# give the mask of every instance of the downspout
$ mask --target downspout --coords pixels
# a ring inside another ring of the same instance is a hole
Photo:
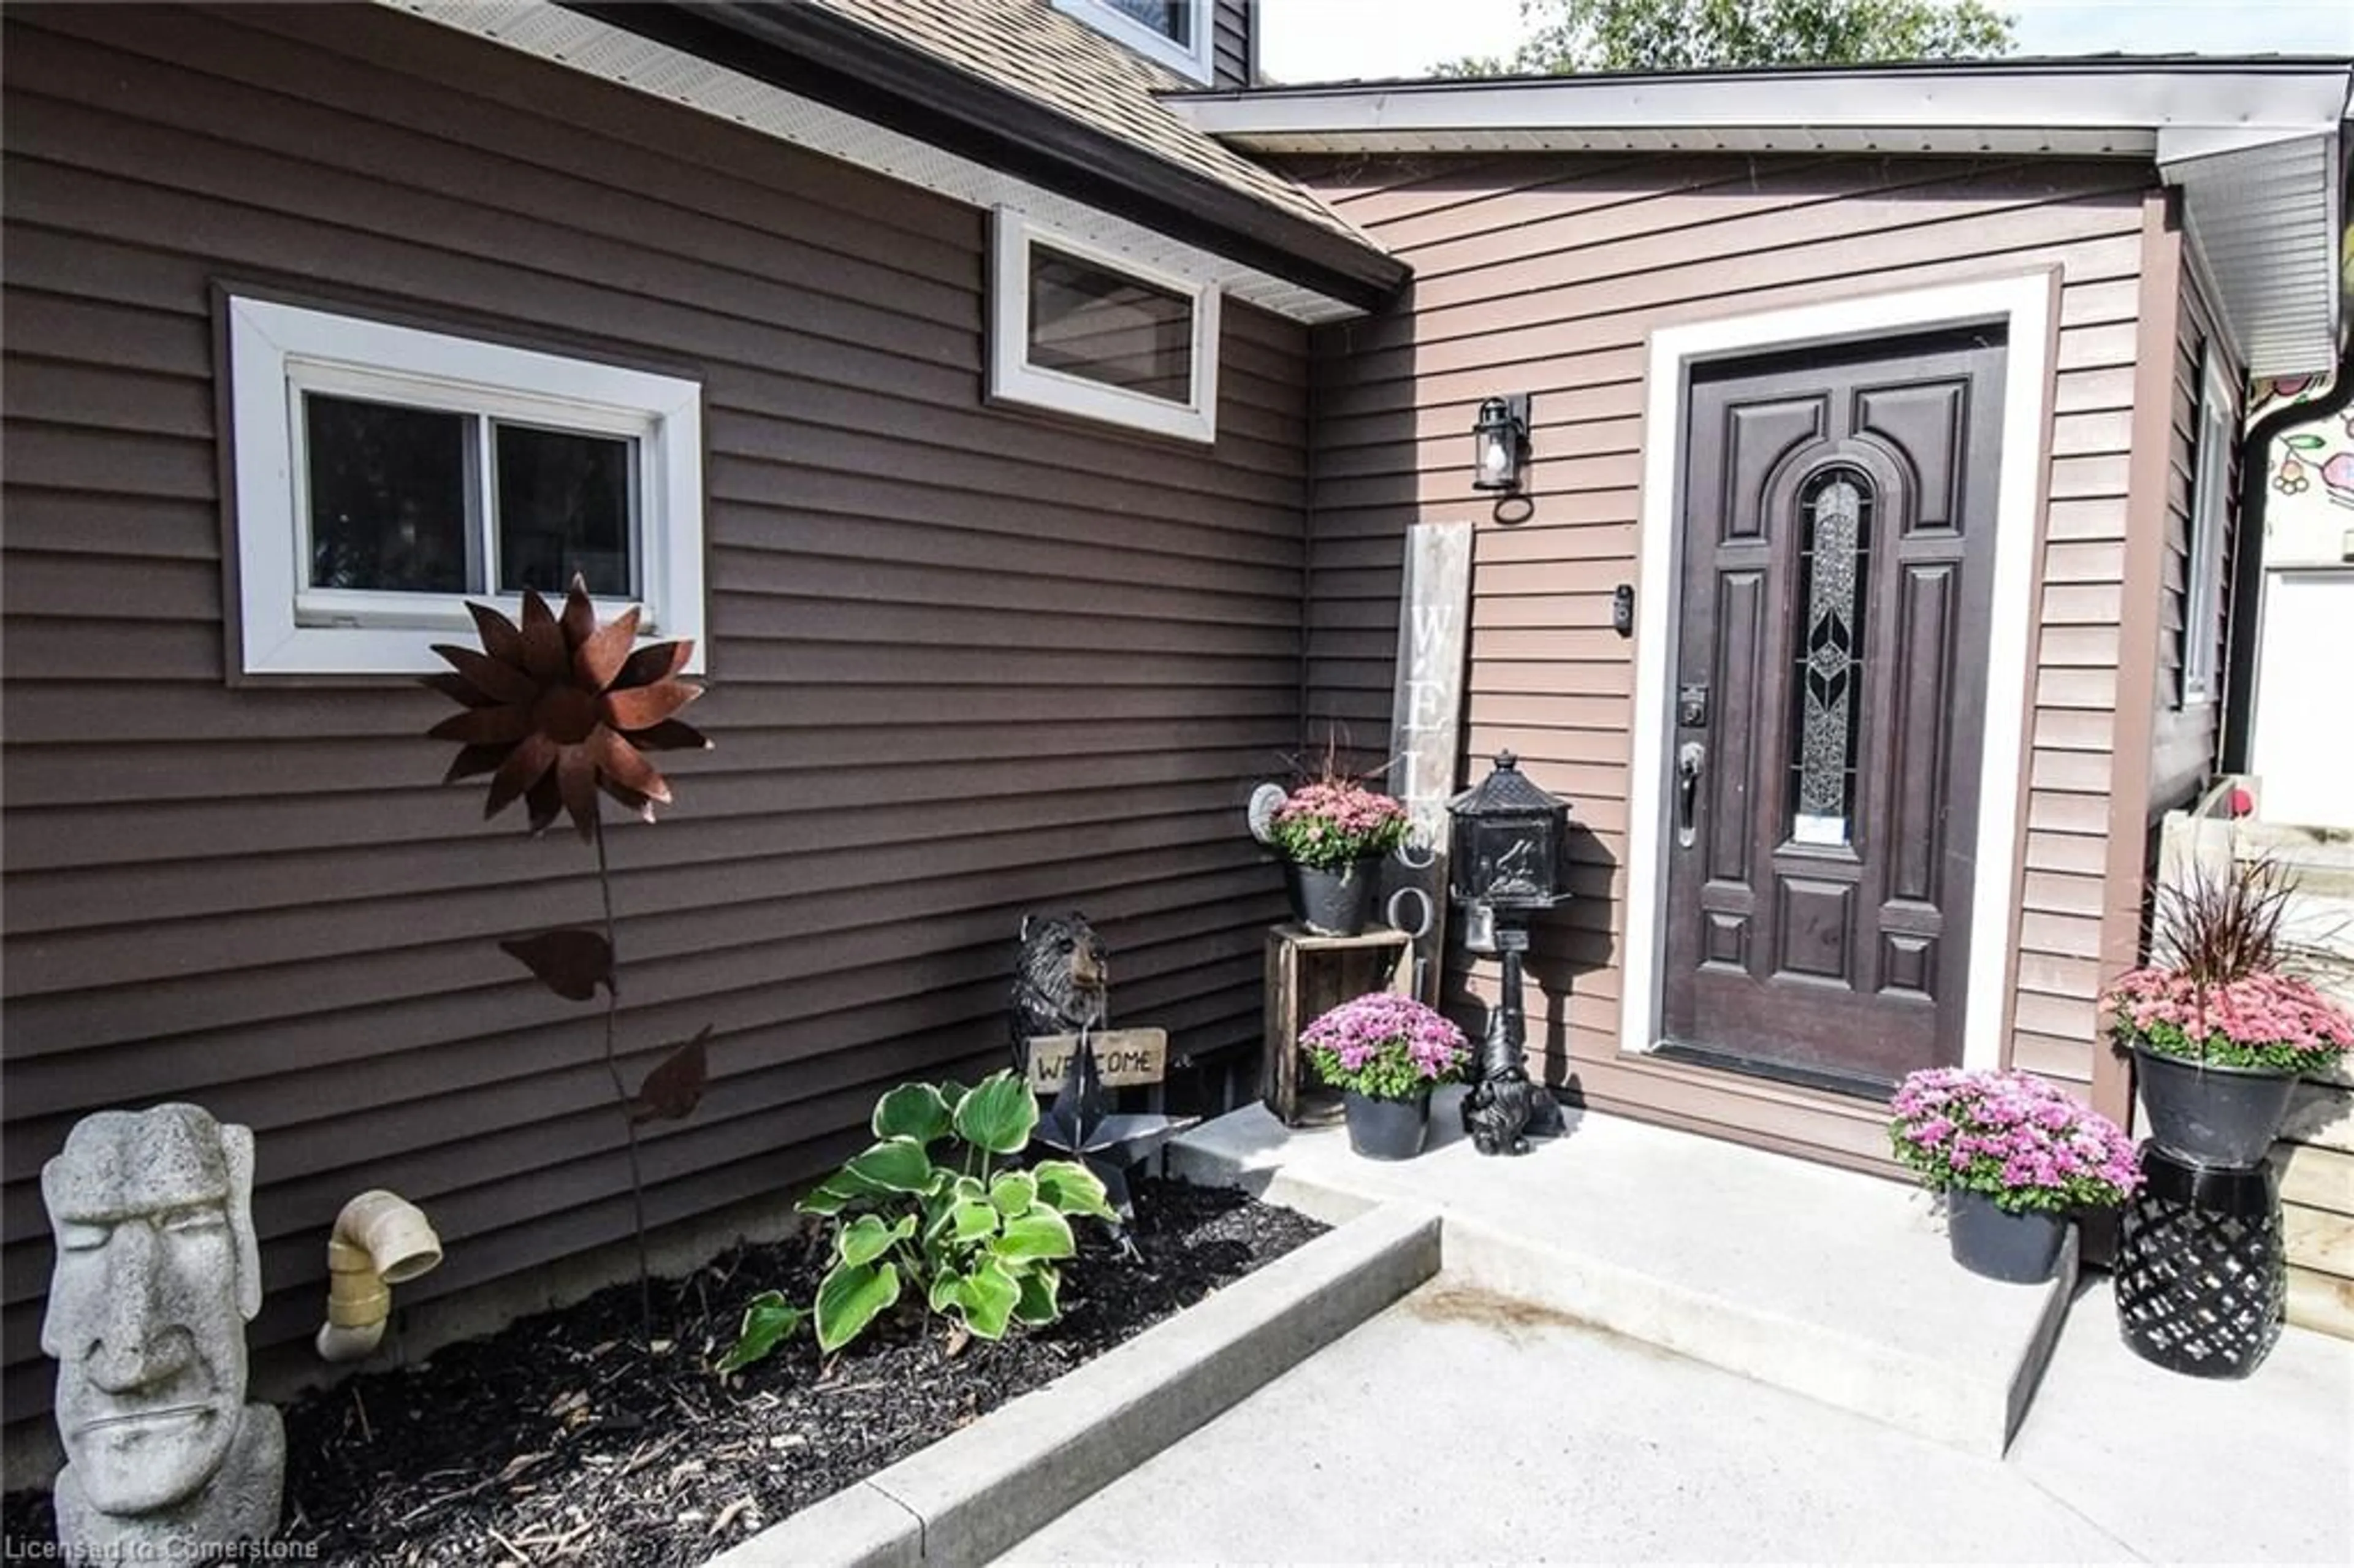
[[[442,1257],[440,1241],[424,1214],[408,1201],[384,1190],[372,1190],[352,1198],[338,1216],[328,1244],[330,1283],[327,1319],[314,1340],[318,1354],[331,1361],[356,1361],[373,1352],[381,1341],[390,1308],[390,1286],[416,1278],[438,1266]]]
[[[2354,402],[2354,334],[2343,344],[2330,390],[2322,397],[2273,410],[2252,425],[2239,445],[2240,505],[2232,552],[2228,646],[2219,771],[2229,775],[2248,771],[2261,629],[2258,623],[2263,594],[2264,524],[2269,494],[2269,446],[2286,430],[2339,413]]]
[[[1321,441],[1320,415],[1325,334],[1346,329],[1346,325],[1313,324],[1306,329],[1305,437],[1303,457],[1301,584],[1299,589],[1296,700],[1297,720],[1295,766],[1304,770],[1306,758],[1312,754],[1313,646],[1313,619],[1316,607],[1317,519],[1320,507],[1319,461]]]

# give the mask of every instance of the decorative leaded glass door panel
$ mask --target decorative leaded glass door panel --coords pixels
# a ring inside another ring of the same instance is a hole
[[[1662,1014],[1666,1048],[1709,1062],[1874,1095],[1913,1067],[1960,1060],[1977,821],[2003,347],[1989,332],[1739,361],[1694,373],[1686,449],[1674,725],[1670,744],[1670,881]]]

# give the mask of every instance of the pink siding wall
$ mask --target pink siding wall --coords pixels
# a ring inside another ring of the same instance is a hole
[[[1575,871],[1581,900],[1542,929],[1531,1043],[1554,1080],[1573,1074],[1593,1102],[1850,1161],[1876,1160],[1885,1144],[1878,1108],[1787,1086],[1618,1054],[1633,646],[1608,630],[1611,588],[1635,579],[1647,334],[1663,325],[1925,285],[2057,270],[2062,283],[2031,709],[2031,772],[2020,881],[2013,1053],[2020,1063],[2069,1080],[2090,1080],[2109,789],[2120,766],[2138,777],[2147,754],[2115,755],[2118,654],[2147,166],[1816,157],[1421,157],[1300,164],[1296,173],[1416,267],[1412,295],[1381,318],[1319,331],[1309,652],[1310,723],[1338,722],[1366,749],[1382,745],[1388,709],[1401,533],[1420,519],[1477,519],[1467,753],[1511,747],[1590,831]],[[1479,397],[1506,391],[1536,394],[1532,516],[1499,524],[1469,489],[1469,429]],[[1485,968],[1463,978],[1475,995],[1491,990]]]

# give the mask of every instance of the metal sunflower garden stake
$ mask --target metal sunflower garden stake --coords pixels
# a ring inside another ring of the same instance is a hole
[[[562,999],[590,1001],[600,984],[606,992],[604,1064],[625,1121],[644,1331],[652,1334],[644,1194],[638,1139],[640,1122],[691,1116],[705,1089],[707,1026],[672,1052],[630,1093],[618,1063],[618,958],[611,882],[599,795],[609,796],[651,824],[656,805],[672,803],[669,786],[643,752],[708,747],[705,736],[675,717],[703,689],[677,677],[694,649],[690,639],[635,646],[641,611],[633,607],[610,622],[599,623],[583,581],[576,575],[559,616],[534,591],[524,592],[520,626],[489,606],[469,603],[482,647],[434,646],[453,671],[424,680],[464,708],[430,729],[430,737],[461,745],[442,782],[490,774],[486,820],[521,800],[535,837],[567,814],[583,841],[595,845],[603,929],[567,927],[499,944]]]

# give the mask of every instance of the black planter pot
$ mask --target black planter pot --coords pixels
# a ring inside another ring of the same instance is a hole
[[[1348,937],[1361,934],[1372,919],[1379,885],[1380,857],[1368,857],[1331,869],[1311,868],[1294,862],[1286,862],[1287,887],[1296,918],[1311,931],[1320,935]]]
[[[2035,1210],[2013,1214],[2001,1210],[1992,1197],[1974,1192],[1953,1190],[1947,1195],[1949,1245],[1954,1260],[1971,1272],[2000,1282],[2028,1284],[2040,1283],[2050,1279],[2070,1220],[2064,1213]]]
[[[2161,1054],[2137,1043],[2140,1097],[2148,1115],[2150,1135],[2161,1148],[2180,1159],[2210,1166],[2249,1167],[2262,1163],[2277,1136],[2297,1081],[2294,1074],[2198,1062]]]
[[[1428,1126],[1429,1092],[1426,1088],[1409,1099],[1396,1100],[1378,1098],[1352,1090],[1343,1091],[1346,1124],[1352,1149],[1362,1157],[1398,1161],[1414,1158],[1422,1150]]]

